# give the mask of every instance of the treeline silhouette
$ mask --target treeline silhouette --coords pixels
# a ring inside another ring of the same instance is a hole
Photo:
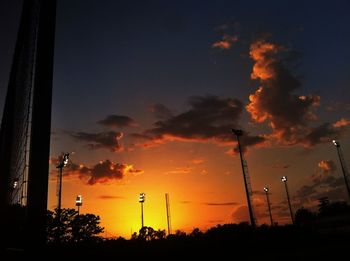
[[[308,258],[314,260],[318,258],[333,258],[347,255],[347,251],[350,241],[350,206],[343,202],[330,203],[327,198],[321,199],[316,212],[303,208],[296,211],[295,218],[296,225],[278,225],[274,226],[262,225],[254,229],[247,223],[218,225],[205,231],[195,228],[189,234],[179,230],[170,235],[166,235],[166,231],[145,226],[138,233],[134,232],[129,240],[120,237],[116,238],[103,238],[98,236],[104,231],[99,224],[100,218],[92,214],[79,215],[74,209],[62,209],[61,216],[62,223],[57,224],[57,212],[48,211],[48,221],[47,225],[48,237],[48,243],[46,247],[40,254],[45,254],[53,255],[57,258],[110,258],[127,257],[132,260],[136,258],[159,260],[158,259],[205,259],[209,258],[232,259],[240,257],[265,259]],[[17,257],[38,256],[38,252],[30,251],[7,251],[7,253]],[[60,240],[56,241],[59,229]],[[14,212],[22,210],[15,208]]]

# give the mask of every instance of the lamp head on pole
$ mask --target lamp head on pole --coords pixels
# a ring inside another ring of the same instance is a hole
[[[269,190],[269,188],[268,187],[264,187],[264,191],[267,193]]]
[[[139,198],[139,202],[142,203],[145,201],[145,193],[140,193]]]
[[[82,196],[80,195],[79,194],[76,198],[76,206],[82,206],[83,200],[82,201]]]
[[[67,166],[69,159],[69,153],[65,153],[62,158],[60,162],[59,160],[57,167],[55,168],[62,168]]]
[[[236,129],[232,129],[233,134],[237,136],[242,136],[243,135],[243,131],[241,130]]]
[[[281,180],[283,181],[281,182],[287,182],[287,177],[286,176],[282,176]]]
[[[340,145],[339,141],[333,140],[332,139],[333,144],[337,147],[340,147]]]

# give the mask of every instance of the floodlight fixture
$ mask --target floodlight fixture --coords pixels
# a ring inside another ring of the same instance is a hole
[[[340,147],[340,145],[339,141],[333,140],[332,139],[333,144],[337,147]]]
[[[238,129],[232,129],[233,134],[237,136],[242,136],[243,135],[243,131]]]
[[[282,176],[281,180],[283,181],[281,182],[287,182],[287,176]]]
[[[145,193],[140,193],[139,198],[139,202],[142,203],[145,201]]]
[[[82,206],[83,200],[81,195],[78,195],[76,198],[76,206]]]
[[[18,185],[18,178],[17,178],[15,179],[14,180],[12,186],[13,189],[16,189]]]
[[[269,190],[269,188],[268,187],[264,187],[264,191],[267,193]]]

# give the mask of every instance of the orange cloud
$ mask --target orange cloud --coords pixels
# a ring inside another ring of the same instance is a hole
[[[350,120],[349,120],[345,118],[341,118],[341,119],[334,123],[333,126],[333,127],[337,128],[344,127],[350,125]]]
[[[238,37],[233,35],[225,34],[224,35],[222,39],[222,40],[216,42],[212,44],[212,48],[217,48],[226,50],[231,48],[234,43],[238,41]]]
[[[135,169],[133,165],[121,163],[114,163],[107,159],[108,160],[101,161],[93,166],[89,167],[83,164],[76,164],[71,161],[68,164],[64,169],[63,174],[67,176],[76,176],[87,184],[89,185],[93,185],[97,183],[106,183],[115,180],[119,180],[123,179],[127,175],[133,174],[136,175],[141,174],[145,171],[139,169]],[[54,170],[49,174],[55,174]]]
[[[328,173],[331,172],[335,171],[336,170],[336,166],[334,162],[331,160],[322,160],[318,163],[318,167],[323,170],[323,171]]]
[[[168,171],[164,173],[166,174],[188,174],[194,169],[190,167],[186,167],[180,168],[181,167],[177,168],[174,170]]]
[[[192,163],[197,165],[200,164],[204,163],[204,159],[200,158],[194,158],[196,159],[192,159],[191,162]]]
[[[274,71],[272,64],[273,66],[274,60],[273,55],[277,53],[279,49],[278,46],[275,45],[271,43],[266,42],[262,40],[259,40],[259,41],[252,43],[250,47],[250,56],[255,62],[251,76],[252,79],[256,79],[267,80],[267,79],[275,77],[275,69]]]
[[[253,94],[249,95],[249,103],[245,108],[250,114],[253,121],[260,123],[267,122],[272,130],[271,137],[286,145],[301,144],[308,147],[321,142],[325,142],[329,140],[331,136],[338,132],[326,123],[316,127],[310,127],[309,122],[317,119],[314,110],[320,103],[320,97],[316,95],[297,95],[293,93],[300,88],[301,84],[299,80],[286,66],[284,56],[289,57],[290,55],[289,50],[281,46],[262,40],[258,40],[250,45],[250,56],[255,62],[252,69],[251,78],[259,81],[261,85]]]

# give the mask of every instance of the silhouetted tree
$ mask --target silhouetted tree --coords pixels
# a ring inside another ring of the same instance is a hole
[[[158,230],[154,232],[155,236],[155,239],[161,240],[159,239],[165,239],[166,235],[166,231],[164,230],[162,230],[158,229]]]
[[[350,206],[345,202],[339,202],[329,203],[329,202],[325,205],[323,205],[319,207],[319,212],[318,216],[321,217],[325,217],[340,216],[350,214]]]
[[[201,232],[199,228],[194,228],[192,232],[191,231],[190,236],[195,237],[199,237],[203,235],[203,234],[202,230]]]
[[[176,230],[175,233],[176,236],[186,236],[186,233],[180,230]]]
[[[73,209],[62,209],[61,211],[60,220],[58,220],[58,209],[55,209],[55,211],[47,211],[47,233],[49,242],[54,242],[58,237],[61,242],[78,242],[90,240],[95,240],[98,238],[97,235],[103,232],[104,228],[99,226],[100,221],[100,217],[93,214],[88,214],[78,215],[77,211]]]
[[[144,227],[139,230],[139,234],[138,234],[135,232],[132,234],[131,239],[134,240],[138,239],[143,240],[149,241],[154,240],[165,239],[166,237],[166,231],[161,229],[155,230],[151,227],[144,226]]]
[[[295,218],[295,224],[302,227],[310,227],[315,225],[315,223],[317,215],[309,210],[305,208],[302,207],[296,211]]]
[[[319,211],[319,213],[323,212],[326,208],[327,209],[330,203],[328,197],[323,197],[318,199],[319,203],[318,205]]]
[[[99,216],[95,216],[94,214],[83,214],[81,215],[77,215],[72,219],[70,223],[72,240],[75,242],[85,241],[90,240],[97,240],[96,235],[97,235],[103,232],[104,228],[99,226],[100,220]]]

